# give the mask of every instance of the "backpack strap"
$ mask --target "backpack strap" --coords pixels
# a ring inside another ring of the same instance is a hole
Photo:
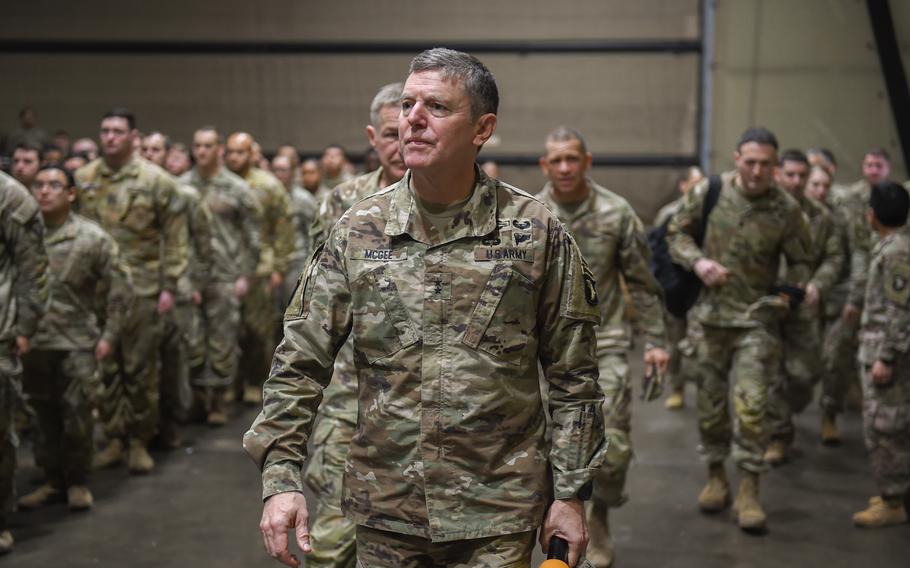
[[[711,175],[709,178],[709,186],[703,204],[699,234],[695,240],[697,245],[700,247],[702,246],[707,229],[709,217],[713,209],[718,202],[723,183],[720,175]]]

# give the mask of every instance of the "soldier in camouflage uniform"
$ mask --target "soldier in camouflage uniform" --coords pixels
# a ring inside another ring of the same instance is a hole
[[[659,286],[650,271],[649,262],[650,254],[642,223],[626,200],[595,183],[585,176],[593,160],[580,134],[566,127],[558,127],[546,138],[546,153],[540,160],[541,169],[549,180],[540,195],[541,199],[569,230],[587,261],[595,280],[600,303],[601,323],[596,332],[599,380],[605,398],[604,413],[609,450],[608,467],[603,468],[596,477],[593,498],[585,505],[590,537],[586,558],[599,567],[611,566],[614,552],[609,537],[608,511],[623,504],[627,498],[624,492],[625,480],[632,454],[630,432],[632,391],[628,368],[628,352],[632,346],[624,316],[624,301],[620,283],[624,282],[637,314],[637,325],[645,338],[644,364],[651,373],[666,371],[669,355],[664,349],[666,340]]]
[[[181,182],[194,188],[200,196],[202,209],[209,214],[212,255],[212,267],[203,296],[201,308],[197,313],[203,339],[195,348],[191,359],[194,363],[191,378],[198,409],[203,412],[208,423],[214,427],[225,424],[224,396],[236,377],[239,355],[240,301],[248,292],[255,275],[259,254],[259,204],[249,186],[239,177],[227,170],[222,163],[223,148],[219,134],[213,127],[204,127],[194,133],[192,150],[196,166],[179,178]]]
[[[834,444],[841,438],[836,425],[836,416],[843,411],[845,399],[849,389],[858,382],[860,374],[856,358],[860,318],[864,297],[870,252],[878,237],[870,230],[866,217],[871,186],[886,180],[890,174],[890,159],[885,149],[873,148],[865,153],[862,165],[863,179],[845,188],[832,188],[832,204],[843,220],[848,239],[849,255],[849,279],[845,285],[846,296],[840,318],[832,328],[832,366],[843,365],[838,372],[831,375],[822,395],[823,416],[822,435],[823,440]]]
[[[32,351],[23,357],[26,394],[37,415],[34,454],[46,477],[46,483],[18,501],[21,508],[34,508],[62,496],[65,489],[67,503],[72,510],[90,509],[94,498],[86,485],[91,466],[93,451],[93,406],[101,391],[96,360],[108,358],[118,340],[124,312],[129,298],[128,275],[119,259],[116,242],[95,223],[69,211],[77,196],[71,175],[55,165],[39,170],[31,189],[40,207],[45,225],[44,242],[49,262],[50,302],[32,342]]]
[[[777,178],[778,186],[788,192],[798,203],[811,232],[812,244],[810,269],[812,273],[805,290],[805,300],[782,320],[780,329],[782,352],[782,360],[777,380],[770,389],[768,412],[771,440],[764,457],[765,461],[772,465],[779,465],[786,460],[795,435],[793,415],[802,411],[811,402],[822,365],[821,324],[821,303],[837,283],[846,262],[840,233],[835,226],[831,215],[822,204],[804,194],[810,171],[808,159],[800,150],[789,150],[782,153]],[[781,274],[781,282],[788,285],[792,278],[784,264]]]
[[[179,196],[175,178],[154,164],[133,155],[133,140],[137,135],[134,116],[126,109],[115,109],[102,117],[100,134],[103,156],[76,171],[80,213],[97,222],[113,237],[132,279],[133,295],[123,325],[118,355],[120,372],[108,387],[102,409],[108,417],[107,423],[109,446],[96,457],[96,466],[118,463],[122,458],[126,438],[128,445],[128,468],[132,474],[148,473],[155,465],[146,447],[156,433],[159,416],[160,349],[163,342],[163,317],[175,307],[178,282],[187,269],[188,255],[186,216],[177,212]]]
[[[730,491],[723,463],[732,451],[742,478],[734,506],[739,526],[746,531],[764,531],[767,518],[758,500],[759,478],[767,467],[763,459],[769,432],[766,417],[769,383],[780,365],[779,322],[789,307],[785,299],[772,294],[782,258],[787,264],[792,282],[800,286],[809,280],[811,237],[798,203],[772,182],[777,159],[777,139],[764,128],[752,128],[743,133],[734,156],[738,170],[723,175],[718,201],[709,217],[703,247],[699,248],[692,237],[699,231],[708,182],[697,185],[687,197],[684,206],[669,224],[667,239],[674,261],[693,270],[706,285],[688,317],[700,324],[702,336],[698,341],[695,354],[699,378],[698,407],[702,454],[709,465],[709,479],[698,500],[703,512],[719,512],[729,505]],[[733,392],[736,425],[732,427],[728,409],[730,377],[735,377]]]
[[[321,182],[327,192],[338,185],[352,179],[351,174],[344,169],[348,161],[347,155],[345,150],[342,146],[335,144],[331,144],[325,148],[320,159],[321,177]],[[325,197],[324,195],[316,194],[317,199],[321,200]]]
[[[330,191],[322,182],[322,176],[318,160],[314,158],[310,158],[303,161],[300,166],[300,178],[302,187],[313,195],[316,199],[318,205]]]
[[[905,499],[910,488],[910,232],[906,225],[910,200],[906,189],[894,182],[881,182],[871,188],[869,222],[881,240],[873,248],[862,319],[859,357],[863,370],[864,410],[864,436],[874,479],[881,495],[871,498],[868,508],[854,515],[853,522],[860,527],[880,527],[907,522]]]
[[[357,561],[363,568],[434,566],[528,566],[535,531],[543,519],[542,543],[556,531],[569,541],[571,566],[585,547],[582,496],[605,456],[600,391],[598,387],[594,329],[599,320],[596,285],[573,239],[541,202],[521,191],[485,176],[475,165],[476,153],[494,132],[498,97],[491,73],[473,56],[438,48],[415,57],[403,91],[399,132],[404,163],[411,169],[400,182],[354,205],[338,222],[306,271],[286,312],[284,338],[277,350],[265,391],[264,409],[244,438],[244,446],[262,469],[264,508],[260,526],[269,554],[286,563],[297,563],[287,549],[287,531],[293,526],[303,552],[311,551],[301,473],[316,410],[332,372],[334,359],[350,333],[358,377],[358,425],[346,461],[342,507],[357,526]],[[541,367],[549,388],[552,444],[546,438],[547,422],[538,380]]]
[[[349,446],[356,430],[357,420],[357,377],[352,339],[349,338],[336,357],[331,384],[325,391],[313,437],[313,452],[303,478],[316,495],[317,502],[311,530],[312,553],[306,558],[309,567],[353,567],[355,562],[355,524],[345,517],[341,509],[344,466]],[[370,109],[370,123],[367,127],[367,135],[371,145],[377,152],[382,166],[377,170],[336,186],[322,202],[311,230],[311,242],[317,247],[325,242],[333,226],[349,208],[359,201],[400,180],[405,172],[398,141],[398,121],[402,82],[385,85],[373,99]]]
[[[211,223],[207,209],[201,206],[199,192],[192,186],[177,181],[177,198],[173,203],[174,214],[185,216],[186,238],[189,245],[188,254],[188,269],[179,279],[174,309],[164,315],[164,341],[161,348],[161,376],[158,444],[167,449],[176,449],[181,442],[178,430],[178,422],[191,402],[189,394],[190,384],[190,367],[201,365],[200,344],[203,338],[196,315],[212,268],[212,246]],[[159,132],[154,132],[142,138],[141,157],[163,168],[167,153],[170,149],[170,139]]]
[[[680,348],[680,343],[685,339],[687,330],[687,321],[685,317],[679,317],[664,309],[664,316],[667,332],[670,361],[668,366],[667,381],[671,388],[670,393],[665,402],[665,408],[675,410],[685,407],[685,385],[687,378],[683,372],[683,362],[684,354]],[[677,187],[681,196],[659,210],[654,221],[654,226],[659,227],[665,224],[682,206],[688,193],[705,176],[697,166],[692,166],[677,180]]]
[[[254,166],[252,149],[253,139],[248,133],[238,132],[228,138],[226,148],[226,163],[229,169],[243,179],[251,189],[258,202],[261,215],[259,219],[260,251],[256,275],[250,282],[250,290],[242,299],[242,321],[240,370],[235,383],[235,395],[250,403],[261,403],[261,381],[268,376],[269,364],[276,342],[276,304],[274,298],[279,292],[288,269],[288,261],[292,254],[295,242],[290,207],[290,199],[279,181],[271,173]]]
[[[13,416],[20,398],[20,380],[21,368],[19,357],[30,350],[30,339],[35,333],[47,299],[47,259],[43,243],[43,226],[38,206],[27,190],[13,178],[0,171],[0,555],[13,549],[14,539],[8,529],[8,515],[15,501],[14,486],[17,441],[13,423]]]
[[[289,198],[294,240],[293,250],[288,260],[288,269],[281,288],[281,292],[277,300],[281,307],[285,306],[289,300],[298,277],[306,267],[309,257],[309,253],[312,249],[309,242],[309,233],[319,205],[314,195],[301,186],[294,180],[296,168],[289,157],[277,154],[272,161],[272,172],[282,184]]]

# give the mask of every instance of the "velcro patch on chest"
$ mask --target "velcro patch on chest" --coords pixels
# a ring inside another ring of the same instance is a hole
[[[401,261],[407,259],[407,250],[383,249],[363,249],[353,251],[350,258],[354,260],[375,261]]]
[[[529,247],[488,246],[474,246],[474,261],[496,261],[505,260],[529,262],[534,262],[534,249]]]

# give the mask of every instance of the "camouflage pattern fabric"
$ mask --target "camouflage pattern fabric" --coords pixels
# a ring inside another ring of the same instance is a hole
[[[93,350],[64,351],[35,349],[23,358],[25,392],[37,416],[37,426],[34,444],[35,461],[42,467],[48,480],[64,487],[71,485],[84,485],[90,473],[94,449],[93,436],[94,419],[92,411],[100,390],[100,382]]]
[[[355,539],[356,525],[345,517],[341,508],[342,496],[342,484],[348,447],[356,431],[355,425],[333,417],[323,416],[316,425],[312,439],[313,452],[303,478],[316,497],[315,510],[310,518],[312,552],[307,557],[307,567],[312,568],[352,568],[355,563]]]
[[[358,526],[356,534],[358,568],[431,568],[439,566],[450,568],[529,568],[535,541],[536,531],[523,532],[501,536],[437,543],[415,536],[399,534]]]
[[[0,171],[0,530],[7,528],[7,515],[15,503],[14,480],[17,440],[13,423],[13,419],[20,396],[21,365],[14,353],[15,340],[17,336],[33,337],[43,313],[48,296],[47,258],[43,243],[43,225],[37,203],[25,188],[12,178]]]
[[[864,433],[873,475],[882,495],[903,496],[910,487],[910,231],[906,227],[884,238],[874,247],[868,278],[861,332],[860,360],[865,366],[864,385]],[[871,377],[871,367],[876,360],[892,365],[892,378],[888,384],[880,386],[873,383]]]
[[[806,303],[802,303],[782,319],[780,330],[782,350],[781,366],[776,381],[769,391],[768,417],[770,424],[772,438],[792,442],[795,432],[792,415],[802,412],[811,401],[823,368],[821,339],[822,307],[818,305],[811,306]],[[804,195],[800,195],[796,198],[810,228],[812,243],[811,277],[809,282],[817,287],[821,298],[827,297],[830,290],[836,285],[846,263],[840,235],[835,226],[832,216],[822,204]],[[781,269],[782,283],[792,282],[785,265]]]
[[[313,445],[314,451],[305,473],[305,480],[317,496],[317,508],[313,518],[311,535],[314,551],[307,559],[313,567],[331,567],[344,568],[353,564],[355,548],[355,524],[344,516],[341,507],[344,461],[357,424],[357,376],[354,360],[353,340],[349,337],[336,357],[331,384],[325,389],[319,411],[321,418],[314,433]],[[335,187],[321,203],[311,229],[310,241],[317,247],[324,243],[334,225],[351,206],[362,199],[379,191],[382,172],[381,168],[375,172],[358,177]]]
[[[680,349],[679,342],[683,340],[686,336],[687,323],[685,318],[680,318],[664,310],[664,321],[668,339],[667,349],[670,359],[666,379],[668,384],[674,390],[683,389],[686,381],[682,373],[682,362],[684,355]],[[681,209],[686,196],[682,196],[662,207],[655,216],[654,227],[660,227]]]
[[[429,231],[417,211],[408,173],[402,181],[356,204],[339,221],[303,276],[285,315],[285,337],[278,347],[264,391],[264,408],[244,438],[244,447],[263,471],[263,497],[302,489],[301,470],[306,459],[305,449],[324,387],[330,382],[335,357],[350,333],[354,338],[354,359],[358,374],[359,423],[348,453],[342,503],[345,514],[357,524],[442,542],[525,532],[537,528],[551,499],[572,498],[600,467],[605,455],[601,405],[604,398],[597,385],[594,329],[599,320],[595,282],[571,236],[540,201],[479,171],[472,196],[443,232]],[[552,440],[547,444],[545,415],[538,380],[540,366],[548,382]]]
[[[720,287],[705,288],[689,314],[690,327],[694,319],[701,325],[703,335],[695,347],[696,360],[691,370],[701,380],[697,402],[702,453],[709,463],[722,462],[730,453],[731,439],[734,459],[740,468],[756,472],[764,471],[763,453],[768,437],[766,419],[769,379],[777,374],[780,357],[778,327],[788,308],[787,302],[778,296],[768,296],[778,277],[781,260],[787,262],[789,279],[796,284],[806,283],[810,276],[812,256],[811,235],[798,203],[783,191],[773,186],[762,196],[752,197],[745,194],[735,173],[722,174],[723,185],[718,201],[709,219],[702,252],[692,238],[700,225],[708,181],[701,182],[690,191],[682,208],[670,223],[667,237],[673,259],[692,270],[698,258],[707,257],[720,263],[731,272],[728,282]],[[736,418],[735,437],[727,407],[730,376],[736,378],[733,395]]]
[[[306,267],[311,252],[313,248],[310,243],[310,231],[319,207],[319,203],[311,193],[298,185],[294,185],[289,193],[294,234],[294,247],[288,262],[288,269],[283,287],[282,300],[284,306],[288,302],[293,291],[294,286],[299,276]]]
[[[847,302],[861,308],[863,304],[866,287],[866,280],[870,262],[870,254],[878,239],[877,234],[872,231],[866,218],[866,213],[869,207],[869,199],[871,192],[871,186],[864,180],[860,180],[847,188],[846,192],[839,199],[847,225],[850,253],[850,281]]]

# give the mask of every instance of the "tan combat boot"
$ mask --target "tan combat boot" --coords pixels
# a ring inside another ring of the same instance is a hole
[[[825,412],[822,417],[821,432],[821,440],[824,445],[838,445],[841,441],[841,435],[836,422],[836,414]]]
[[[211,397],[211,402],[207,416],[207,422],[209,426],[216,427],[220,427],[225,425],[227,421],[226,414],[224,408],[224,403],[223,398],[216,393],[215,395]]]
[[[726,508],[729,503],[730,498],[729,483],[724,468],[723,463],[709,465],[709,477],[705,486],[698,497],[698,503],[700,508],[703,512],[712,513],[719,512]]]
[[[33,491],[20,498],[17,502],[18,506],[23,509],[33,509],[38,508],[58,499],[62,496],[62,491],[59,485],[52,483],[45,483]]]
[[[67,493],[67,501],[69,509],[76,511],[82,511],[90,509],[93,505],[93,496],[89,489],[83,485],[73,485],[68,488]]]
[[[596,504],[591,500],[584,502],[589,535],[589,540],[585,555],[588,562],[597,568],[608,568],[613,565],[614,554],[609,531],[608,513],[609,509],[600,503]]]
[[[899,498],[895,500],[887,500],[880,497],[874,497],[869,500],[869,507],[862,511],[858,512],[853,515],[853,522],[856,526],[864,528],[876,528],[896,525],[907,522],[907,513],[903,504]]]
[[[0,555],[8,553],[12,551],[14,547],[14,540],[12,534],[7,530],[2,530],[0,533]]]
[[[96,469],[101,469],[111,467],[122,462],[124,458],[124,443],[118,438],[113,438],[105,449],[95,454],[92,465]]]
[[[770,465],[775,466],[781,465],[787,460],[788,454],[788,446],[783,440],[772,440],[769,444],[763,457],[764,462]]]
[[[133,439],[130,443],[128,459],[128,469],[131,474],[148,474],[154,467],[155,463],[153,459],[149,454],[145,445],[141,440]]]
[[[248,405],[253,406],[261,405],[263,400],[262,395],[262,387],[258,385],[248,385],[244,387],[243,396],[243,402]]]
[[[677,410],[683,408],[685,404],[684,391],[683,389],[674,389],[668,397],[665,402],[665,408],[671,410]]]
[[[759,475],[751,472],[743,472],[743,477],[740,483],[739,490],[733,506],[734,510],[737,514],[737,523],[742,530],[749,532],[762,532],[766,527],[766,515],[758,501],[759,489]]]

